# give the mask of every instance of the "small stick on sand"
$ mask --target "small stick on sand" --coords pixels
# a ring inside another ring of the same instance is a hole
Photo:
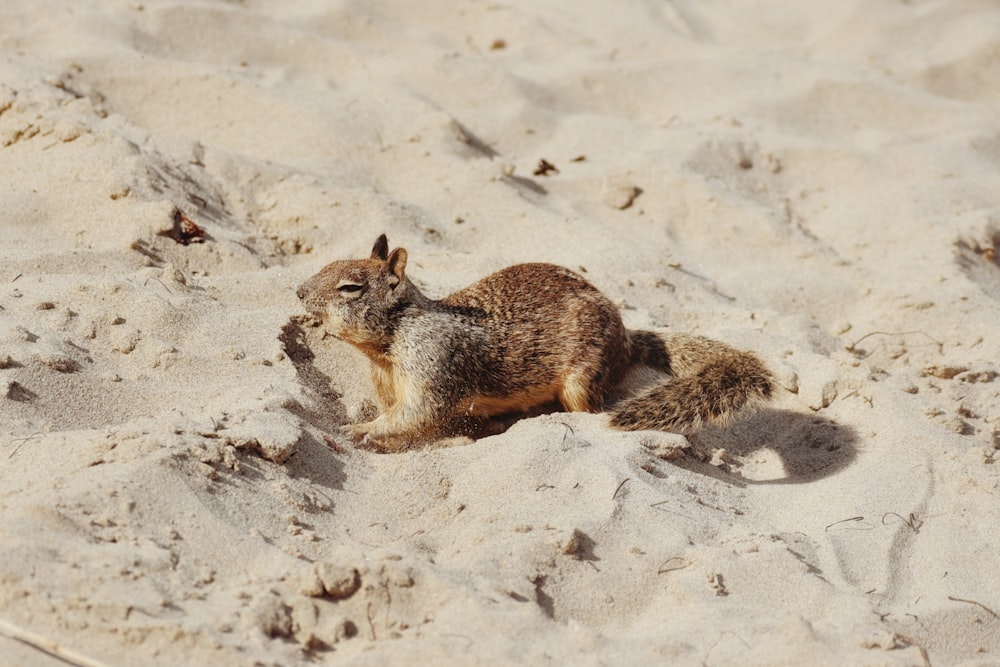
[[[617,487],[612,497],[612,500],[616,499],[620,491],[625,484],[626,482],[630,481],[631,478],[625,478]]]
[[[975,605],[981,608],[990,614],[994,617],[1000,620],[1000,616],[994,611],[980,602],[973,600],[960,598],[949,595],[948,599],[952,601],[960,602]]]
[[[657,575],[662,574],[686,568],[689,564],[684,558],[675,556],[668,559],[658,568]]]
[[[924,336],[938,346],[939,354],[943,349],[943,343],[942,343],[925,332],[917,329],[912,331],[889,332],[883,331],[872,331],[858,339],[853,343],[846,345],[845,349],[850,352],[855,353],[859,344],[866,339],[872,336],[878,335],[903,337],[902,336],[919,334]]]
[[[36,432],[31,435],[13,440],[10,442],[15,442],[20,441],[14,449],[10,453],[7,458],[9,459],[14,457],[24,444],[31,439],[44,433],[40,432]]]
[[[844,527],[845,529],[852,530],[868,530],[873,528],[872,524],[864,523],[865,516],[856,516],[853,517],[837,521],[826,526],[825,531],[828,532],[831,528],[840,524],[854,523],[859,524],[863,527],[857,528]]]
[[[58,643],[31,631],[27,630],[0,618],[0,634],[27,645],[77,667],[108,667],[107,665],[80,654],[70,649],[63,647]]]
[[[901,515],[895,512],[888,512],[882,516],[882,525],[888,525],[885,518],[892,516],[899,518],[901,521],[912,529],[914,533],[919,533],[920,528],[923,524],[922,520],[918,518],[911,512],[907,518],[905,518]]]
[[[371,641],[376,641],[376,634],[372,616],[372,609],[373,603],[369,600],[366,611],[366,615],[368,623],[371,636]]]

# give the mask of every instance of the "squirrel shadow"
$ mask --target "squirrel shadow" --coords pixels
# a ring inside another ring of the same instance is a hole
[[[296,414],[310,424],[325,431],[332,431],[347,421],[347,413],[341,401],[341,394],[332,388],[331,377],[319,370],[314,363],[315,357],[307,339],[305,331],[300,324],[299,318],[293,317],[282,328],[282,332],[278,337],[286,354],[295,367],[299,383],[306,389],[316,408],[301,406],[296,407]]]
[[[298,403],[289,407],[290,411],[311,426],[324,433],[331,433],[347,421],[346,411],[341,401],[341,395],[333,389],[330,378],[314,365],[315,356],[308,343],[305,330],[301,327],[298,318],[292,317],[282,330],[278,338],[296,370],[298,380],[312,400],[308,406]],[[330,453],[339,451],[339,446],[331,439],[320,440],[312,434],[306,434],[300,441],[300,451],[285,464],[293,477],[305,477],[322,486],[341,488],[345,479],[342,463]]]
[[[806,414],[780,409],[764,409],[725,428],[709,427],[690,439],[696,450],[708,451],[724,449],[731,459],[742,459],[762,450],[769,450],[778,456],[784,469],[784,476],[767,479],[744,477],[739,463],[731,463],[723,469],[692,457],[674,461],[676,465],[695,472],[742,484],[785,484],[808,483],[830,476],[844,469],[856,459],[858,437],[855,429],[814,414]]]

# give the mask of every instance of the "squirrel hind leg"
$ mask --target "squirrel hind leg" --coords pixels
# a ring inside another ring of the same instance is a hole
[[[587,412],[595,413],[603,411],[603,396],[592,380],[579,373],[575,373],[567,377],[558,393],[558,398],[564,409],[570,412]]]

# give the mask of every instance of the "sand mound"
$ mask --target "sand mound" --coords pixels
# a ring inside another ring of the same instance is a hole
[[[435,8],[402,3],[90,2],[72,4],[12,2],[0,31],[0,180],[6,184],[0,216],[0,664],[64,665],[43,648],[81,665],[498,664],[992,664],[1000,660],[1000,580],[997,569],[1000,295],[996,38],[1000,9],[984,0],[806,7],[801,3],[469,4]],[[732,427],[691,437],[610,431],[603,415],[553,414],[530,419],[469,445],[382,456],[353,448],[337,427],[372,410],[364,359],[303,320],[294,289],[331,259],[364,255],[380,232],[410,251],[409,273],[430,295],[441,296],[509,263],[546,260],[578,270],[621,306],[628,326],[700,333],[760,352],[782,386],[773,406]]]

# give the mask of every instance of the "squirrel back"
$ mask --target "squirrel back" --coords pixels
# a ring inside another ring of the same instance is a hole
[[[565,410],[600,412],[606,397],[636,364],[652,366],[674,377],[638,396],[620,403],[611,412],[611,425],[624,429],[658,429],[690,433],[709,423],[726,424],[742,409],[765,401],[771,394],[771,376],[756,356],[706,338],[626,330],[615,305],[575,272],[550,264],[520,264],[503,269],[440,300],[428,299],[405,275],[407,252],[400,247],[390,252],[385,234],[377,239],[369,259],[334,261],[301,286],[297,295],[328,332],[357,347],[370,358],[381,415],[372,421],[347,427],[357,438],[367,437],[385,449],[398,449],[454,430],[466,422],[560,406]]]

